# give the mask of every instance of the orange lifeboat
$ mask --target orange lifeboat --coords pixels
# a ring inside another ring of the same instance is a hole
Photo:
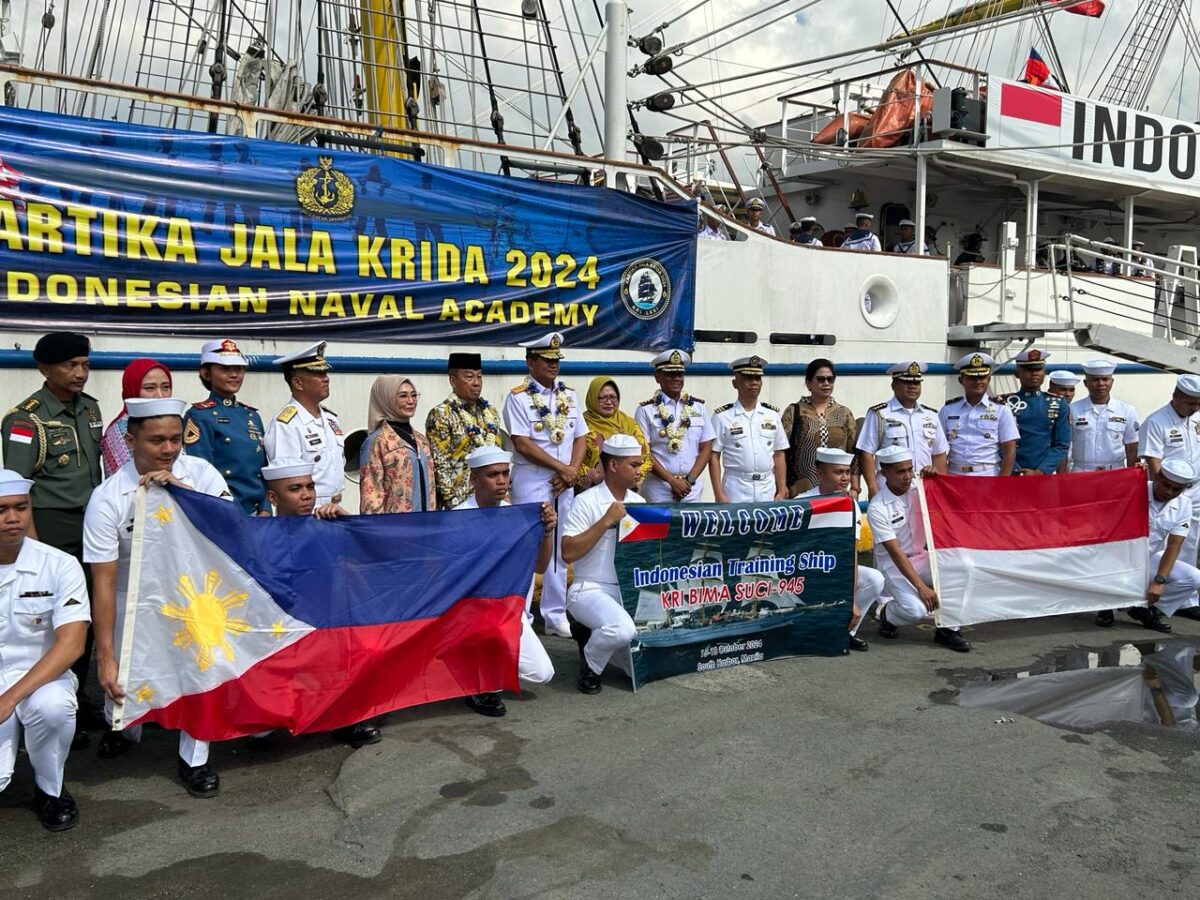
[[[848,138],[853,143],[863,132],[871,121],[872,115],[856,112],[850,112],[847,117],[838,116],[832,120],[812,139],[811,143],[823,145],[834,145],[837,140],[837,133],[843,126],[845,119],[849,119]]]
[[[913,130],[916,95],[916,76],[910,68],[897,73],[885,89],[881,103],[874,112],[865,136],[858,145],[864,148],[888,148],[904,143]],[[934,86],[922,82],[921,117],[923,122],[931,116]]]

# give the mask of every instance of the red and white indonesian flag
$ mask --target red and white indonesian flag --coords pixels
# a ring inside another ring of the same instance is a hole
[[[992,621],[1096,611],[1144,604],[1147,581],[1149,514],[1145,471],[1135,468],[1122,470],[1033,477],[984,477],[954,476],[923,479],[918,483],[926,510],[926,533],[940,608],[935,616],[938,625],[950,627]]]
[[[998,107],[988,111],[992,120],[989,131],[995,135],[994,145],[1005,148],[1044,148],[1035,151],[1049,155],[1070,157],[1074,136],[1074,105],[1069,97],[1056,90],[998,79],[993,89],[998,93]]]

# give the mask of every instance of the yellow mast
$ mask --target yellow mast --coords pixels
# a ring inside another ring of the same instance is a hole
[[[377,124],[387,127],[418,129],[418,115],[406,112],[406,101],[410,95],[413,100],[419,100],[419,79],[408,77],[409,48],[407,38],[407,17],[404,0],[360,0],[365,81],[369,107],[377,111]]]
[[[908,31],[910,36],[918,36],[931,33],[942,29],[972,22],[980,22],[1012,12],[1039,0],[983,0],[950,12],[945,16]],[[904,37],[904,33],[897,33],[893,38]]]

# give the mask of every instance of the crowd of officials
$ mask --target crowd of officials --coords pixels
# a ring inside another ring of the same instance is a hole
[[[616,528],[628,504],[700,502],[705,478],[717,503],[754,503],[840,492],[864,499],[877,568],[858,566],[849,647],[868,650],[856,631],[876,603],[879,636],[894,639],[900,627],[926,620],[938,606],[913,480],[941,475],[1054,477],[1057,473],[1144,466],[1149,476],[1151,569],[1145,605],[1127,611],[1142,626],[1165,633],[1171,614],[1198,619],[1200,503],[1191,503],[1200,475],[1200,376],[1181,376],[1169,401],[1140,424],[1135,408],[1113,396],[1114,365],[1101,359],[1084,364],[1082,377],[1053,371],[1045,392],[1048,354],[1032,346],[1015,357],[1018,391],[997,397],[989,390],[996,361],[980,350],[954,363],[963,394],[936,410],[919,402],[927,365],[912,359],[889,367],[891,396],[858,415],[835,399],[837,367],[830,359],[814,359],[805,370],[806,394],[782,410],[760,399],[767,360],[753,354],[730,364],[734,401],[714,406],[684,390],[690,355],[672,348],[650,360],[657,391],[625,404],[616,378],[595,377],[582,398],[559,378],[564,338],[555,332],[523,345],[528,374],[495,405],[486,400],[480,355],[454,352],[446,360],[450,392],[418,418],[421,400],[412,379],[384,374],[371,385],[366,433],[349,442],[338,416],[327,408],[331,368],[321,343],[275,359],[291,396],[268,420],[238,399],[248,363],[233,339],[210,341],[201,350],[199,376],[208,396],[195,404],[179,399],[169,366],[151,359],[135,359],[122,374],[123,406],[106,426],[97,402],[87,394],[90,344],[84,335],[62,332],[42,336],[32,354],[46,383],[3,416],[0,482],[0,791],[11,779],[21,732],[35,774],[38,818],[52,831],[77,823],[79,809],[62,784],[67,753],[90,742],[76,715],[93,658],[108,710],[124,696],[118,677],[121,625],[128,586],[135,498],[140,484],[172,484],[228,499],[249,515],[342,516],[346,470],[359,471],[362,515],[538,503],[545,532],[533,569],[541,576],[540,614],[545,634],[573,639],[579,646],[578,690],[597,694],[603,670],[634,636],[634,623],[622,604],[614,564]],[[205,742],[181,733],[177,770],[190,795],[209,798],[220,790]],[[555,670],[533,626],[528,600],[520,644],[519,675],[528,682],[547,682]],[[97,752],[108,758],[134,749],[137,728],[103,732]],[[334,734],[355,747],[379,740],[377,725],[365,721]],[[474,711],[492,717],[506,713],[500,695],[486,692],[465,699]],[[936,628],[933,640],[956,652],[971,649],[956,629]],[[1096,625],[1114,625],[1113,612],[1104,612]]]

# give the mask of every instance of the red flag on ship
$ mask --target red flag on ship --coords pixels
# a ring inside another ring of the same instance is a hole
[[[1034,86],[1039,86],[1045,83],[1051,76],[1051,70],[1035,49],[1031,48],[1025,67],[1023,81]]]
[[[1066,12],[1091,17],[1099,17],[1105,10],[1105,3],[1100,0],[1049,0],[1055,5],[1062,7]]]

